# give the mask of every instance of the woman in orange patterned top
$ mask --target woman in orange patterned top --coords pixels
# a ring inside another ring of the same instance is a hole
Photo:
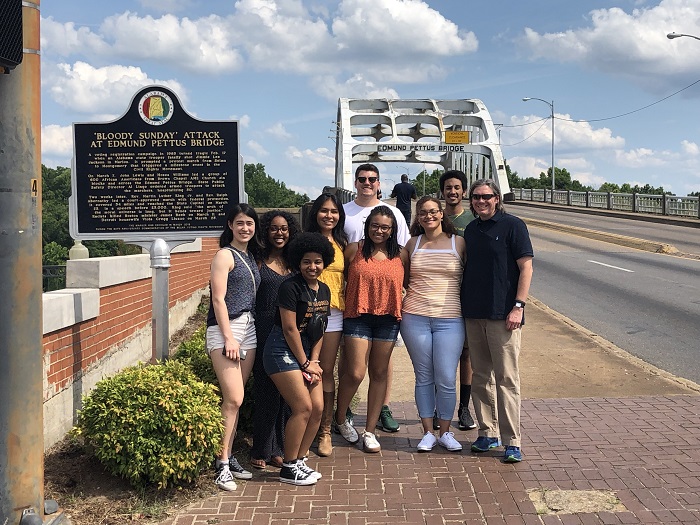
[[[404,263],[407,259],[405,251],[398,243],[396,218],[389,207],[381,205],[374,208],[366,220],[364,228],[364,239],[357,243],[350,243],[344,253],[347,279],[343,328],[345,360],[343,373],[339,380],[336,412],[334,420],[336,431],[351,443],[356,443],[361,438],[345,415],[352,399],[369,368],[369,383],[366,425],[361,437],[364,452],[378,453],[381,448],[373,431],[379,417],[387,386],[387,375],[390,357],[398,334],[401,316],[402,288],[404,277]]]

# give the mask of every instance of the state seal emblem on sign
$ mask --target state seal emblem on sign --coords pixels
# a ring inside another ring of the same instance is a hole
[[[168,122],[173,115],[174,107],[172,100],[169,95],[162,91],[156,90],[145,93],[140,100],[138,106],[138,110],[141,117],[145,122],[151,125],[159,126]]]

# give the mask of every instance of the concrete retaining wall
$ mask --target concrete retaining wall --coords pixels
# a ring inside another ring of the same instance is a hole
[[[152,353],[151,323],[152,311],[152,282],[149,254],[67,261],[67,288],[43,294],[44,443],[46,450],[62,439],[75,423],[82,397],[92,389],[98,381],[140,361],[149,361]],[[218,239],[209,238],[176,248],[171,255],[171,267],[169,271],[169,327],[171,335],[183,326],[196,309],[204,295],[208,295],[209,265],[218,247]]]

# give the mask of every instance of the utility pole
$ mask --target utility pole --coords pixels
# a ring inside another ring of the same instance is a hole
[[[3,10],[18,9],[16,18],[8,24],[13,31],[22,31],[18,36],[19,65],[0,68],[0,196],[0,339],[0,474],[0,525],[31,525],[43,523],[44,513],[43,366],[41,185],[40,56],[40,25],[39,0],[27,1],[16,0],[16,5],[4,2]],[[0,29],[4,36],[8,34],[8,28]]]

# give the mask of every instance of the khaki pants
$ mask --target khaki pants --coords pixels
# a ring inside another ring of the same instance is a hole
[[[521,339],[521,329],[506,330],[505,320],[467,319],[465,323],[473,372],[471,396],[479,426],[479,436],[500,437],[504,446],[521,446],[520,421],[520,391],[519,358]]]

